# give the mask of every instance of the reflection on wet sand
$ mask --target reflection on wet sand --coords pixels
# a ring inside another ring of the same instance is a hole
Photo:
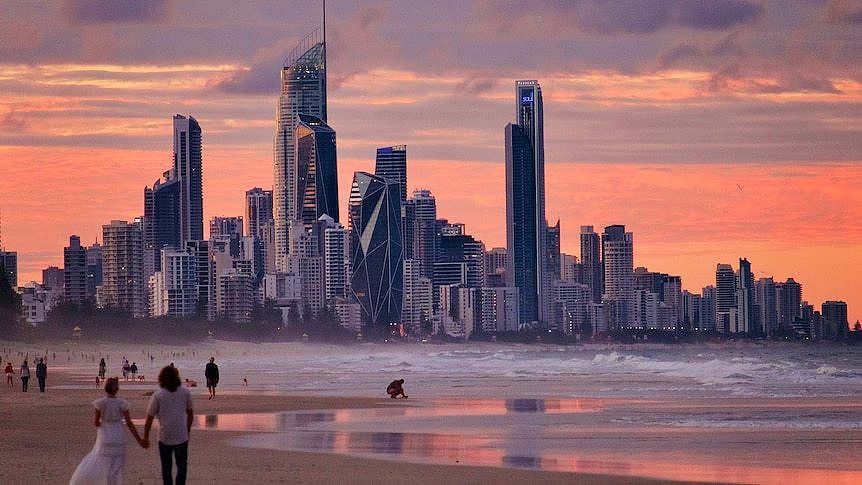
[[[697,403],[687,410],[674,403],[645,402],[593,399],[442,399],[429,403],[400,402],[383,408],[285,413],[208,415],[197,417],[196,426],[204,429],[257,432],[231,440],[234,446],[281,450],[324,452],[412,462],[507,467],[715,482],[760,483],[862,483],[862,469],[851,460],[825,462],[816,458],[826,452],[841,453],[854,449],[862,439],[855,429],[842,434],[824,430],[750,429],[711,429],[692,427],[672,427],[623,422],[620,417],[640,412],[648,415],[659,411],[695,414],[703,410]],[[782,452],[771,452],[772,444],[782,443]],[[800,453],[787,455],[788,445]]]

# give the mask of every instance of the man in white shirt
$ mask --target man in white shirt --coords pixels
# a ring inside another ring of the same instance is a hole
[[[144,442],[149,445],[149,435],[154,417],[159,417],[159,430],[158,441],[163,481],[164,485],[184,485],[186,481],[187,470],[189,434],[193,418],[193,412],[191,395],[188,389],[182,386],[178,370],[172,366],[166,366],[160,372],[158,378],[160,389],[153,394],[148,404],[144,432]],[[172,477],[172,458],[176,459],[177,467],[176,482]]]

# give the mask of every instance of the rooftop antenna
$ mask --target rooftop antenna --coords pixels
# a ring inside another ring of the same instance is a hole
[[[322,1],[323,15],[323,48],[324,68],[324,72],[326,72],[327,65],[327,61],[326,56],[327,58],[326,45],[326,15],[325,0]]]

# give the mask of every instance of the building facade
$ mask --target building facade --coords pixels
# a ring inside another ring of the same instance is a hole
[[[544,182],[543,102],[541,88],[537,81],[515,81],[516,124],[507,124],[505,129],[506,161],[506,186],[507,246],[511,260],[511,272],[507,278],[507,285],[519,288],[519,306],[522,322],[543,326],[547,326],[545,313],[549,297],[548,293],[550,279],[547,273],[546,228]]]

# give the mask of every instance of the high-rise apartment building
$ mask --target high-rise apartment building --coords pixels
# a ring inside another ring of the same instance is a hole
[[[546,230],[544,180],[543,105],[540,85],[536,80],[515,82],[516,123],[507,125],[505,129],[506,161],[506,189],[507,245],[511,261],[511,272],[507,277],[507,285],[519,288],[519,306],[522,322],[535,322],[540,326],[547,326],[545,313],[549,299],[550,279],[547,274]]]
[[[561,242],[561,235],[560,220],[558,219],[555,225],[546,227],[546,261],[549,276],[554,280],[559,280],[561,277],[561,250],[560,246]]]
[[[384,147],[377,148],[376,155],[375,175],[395,181],[399,184],[399,193],[403,204],[407,199],[407,149],[406,145],[400,145],[396,146]]]
[[[145,253],[143,259],[145,276],[148,277],[156,271],[160,270],[161,259],[160,252],[163,247],[181,248],[180,210],[180,195],[181,183],[176,177],[176,170],[172,169],[163,173],[165,181],[156,180],[152,188],[144,187],[144,205],[143,232]]]
[[[42,286],[55,291],[57,295],[61,297],[63,296],[65,282],[64,281],[64,270],[55,266],[46,267],[42,272]]]
[[[87,298],[91,301],[96,301],[97,288],[103,284],[103,257],[102,246],[97,242],[95,242],[88,247],[86,252],[87,290]]]
[[[439,240],[436,230],[436,200],[430,190],[419,189],[413,191],[410,201],[413,209],[413,215],[409,219],[412,223],[411,240],[405,242],[411,246],[410,255],[420,263],[419,272],[420,276],[431,279],[433,272],[433,265],[437,257]]]
[[[112,307],[127,311],[136,317],[142,317],[148,315],[148,308],[143,271],[143,248],[141,224],[137,221],[130,223],[126,221],[116,220],[107,225],[103,225],[103,282],[99,296],[99,305],[103,307]]]
[[[612,225],[605,227],[602,237],[603,293],[602,299],[606,318],[608,318],[610,326],[624,327],[632,323],[633,313],[633,233],[625,231],[625,225]]]
[[[299,122],[296,127],[297,205],[296,213],[306,231],[323,215],[327,215],[335,221],[339,221],[336,139],[336,132],[319,118],[311,115],[299,114]]]
[[[776,292],[776,305],[778,313],[778,323],[780,327],[786,330],[793,327],[794,320],[801,317],[802,300],[802,286],[792,278],[788,278],[785,282],[780,282],[775,284]]]
[[[506,248],[493,248],[485,253],[485,286],[490,287],[505,287],[506,281],[505,275],[509,261],[508,252]]]
[[[87,301],[87,251],[85,247],[81,246],[80,237],[76,235],[72,235],[69,239],[69,246],[64,248],[64,281],[63,292],[67,301],[80,305]]]
[[[349,202],[350,247],[352,266],[351,291],[361,306],[364,325],[373,333],[388,335],[391,331],[390,326],[400,322],[403,292],[403,259],[401,225],[400,188],[397,182],[364,172],[355,172]]]
[[[725,334],[729,332],[730,328],[730,319],[731,309],[735,308],[736,298],[736,276],[731,265],[719,263],[716,268],[716,280],[715,289],[716,293],[715,308],[715,313],[716,330],[720,333]]]
[[[150,316],[157,316],[167,315],[177,317],[187,317],[195,315],[197,310],[197,264],[196,257],[187,250],[181,250],[168,247],[161,250],[161,271],[155,273],[150,280]]]
[[[288,253],[289,241],[289,227],[301,216],[297,212],[297,191],[299,186],[296,155],[296,127],[300,121],[299,114],[314,116],[325,123],[327,119],[326,56],[325,33],[316,31],[305,38],[290,52],[281,69],[281,92],[277,109],[277,123],[274,144],[274,206],[276,257],[277,262]]]
[[[202,135],[201,128],[197,121],[191,116],[186,117],[178,114],[173,117],[174,137],[174,172],[180,184],[179,195],[179,204],[180,240],[181,244],[190,241],[204,240],[202,177]]]
[[[246,230],[247,235],[256,237],[262,240],[266,239],[263,234],[265,224],[273,220],[273,192],[270,190],[266,190],[256,187],[246,191],[246,208],[245,212]]]
[[[243,216],[232,216],[228,217],[222,216],[215,216],[211,218],[209,226],[209,239],[214,239],[222,236],[239,238],[243,237]]]
[[[822,337],[825,339],[842,340],[847,338],[849,330],[849,324],[847,314],[847,304],[842,301],[827,301],[822,303],[821,308],[821,312],[823,323],[823,333]]]
[[[598,234],[594,231],[593,226],[581,226],[580,237],[581,264],[583,265],[584,282],[591,288],[592,301],[599,304],[602,300],[603,283],[602,278],[603,274],[602,269],[602,263],[600,257],[601,251],[601,247]]]
[[[17,291],[18,270],[17,257],[17,252],[13,251],[7,251],[0,247],[0,266],[5,270],[7,278],[9,281],[12,288]]]
[[[735,318],[730,330],[731,333],[746,333],[752,336],[756,336],[760,335],[760,330],[757,324],[757,314],[755,304],[755,288],[753,275],[750,262],[744,258],[740,258],[739,263],[739,268],[736,280],[735,303],[736,310],[735,314]]]
[[[778,328],[778,313],[776,303],[776,291],[774,281],[772,277],[757,279],[754,291],[755,304],[757,304],[759,329],[760,334],[769,337],[773,336]]]

